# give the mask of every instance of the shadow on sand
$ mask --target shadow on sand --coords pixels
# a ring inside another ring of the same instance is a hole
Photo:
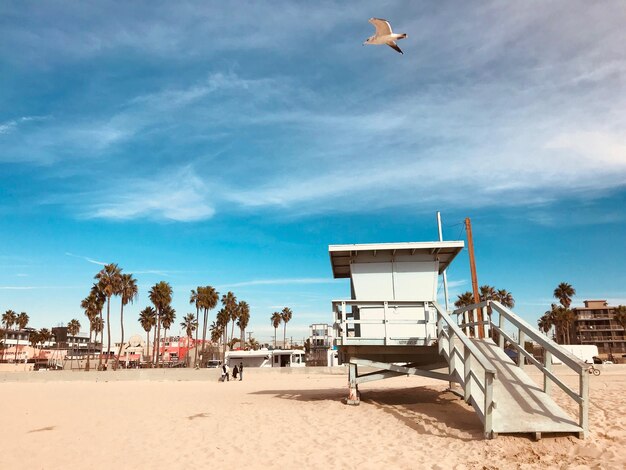
[[[484,438],[482,424],[476,414],[469,406],[465,405],[462,399],[448,391],[440,391],[427,387],[412,387],[408,388],[361,391],[361,406],[373,406],[392,416],[411,429],[419,433],[451,438],[464,441],[471,441]],[[347,396],[347,388],[334,389],[286,390],[265,390],[252,393],[254,394],[273,395],[277,398],[282,399],[308,402],[325,401],[331,401],[342,402]]]

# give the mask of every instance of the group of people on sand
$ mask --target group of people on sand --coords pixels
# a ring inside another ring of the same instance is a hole
[[[243,364],[241,361],[238,366],[236,363],[232,372],[233,380],[236,380],[238,376],[240,381],[242,381],[243,375]],[[220,382],[226,381],[230,381],[230,366],[225,362],[222,366],[222,374],[220,378]]]

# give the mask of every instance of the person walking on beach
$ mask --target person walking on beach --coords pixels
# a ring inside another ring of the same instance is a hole
[[[236,363],[233,369],[233,377],[235,381],[237,379],[238,371],[238,367]]]
[[[239,381],[242,381],[243,375],[243,364],[241,361],[239,364]]]
[[[229,368],[227,364],[225,362],[222,366],[222,382],[225,381],[229,381]]]

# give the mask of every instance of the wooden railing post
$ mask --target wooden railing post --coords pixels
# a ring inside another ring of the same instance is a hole
[[[589,422],[588,424],[589,401],[589,392],[588,388],[589,384],[589,375],[586,369],[582,368],[579,372],[580,375],[579,384],[580,389],[579,394],[582,399],[579,405],[579,424],[583,431],[583,436],[581,437],[586,437],[588,430]]]
[[[499,314],[499,318],[498,325],[500,332],[504,331],[504,327],[505,321],[504,315],[500,312],[498,312]],[[500,333],[498,344],[499,342],[499,347],[504,350],[504,336]]]
[[[488,314],[488,309],[485,305],[481,310],[482,310],[482,318],[484,323],[481,326],[483,329],[485,339],[490,337],[490,317]]]
[[[449,388],[452,388],[453,384],[453,374],[455,370],[455,365],[456,361],[454,349],[454,332],[449,329],[448,332],[448,355],[449,361],[448,359],[449,371]]]
[[[474,324],[473,328],[474,330],[474,337],[477,338],[482,338],[481,334],[480,333],[480,325],[477,325],[478,319],[478,310],[479,309],[476,308],[472,309],[472,321]]]
[[[520,348],[523,350],[525,349],[524,346],[526,336],[525,332],[518,328],[519,344]],[[517,365],[521,368],[524,364],[524,356],[519,350],[518,352]]]
[[[485,391],[484,396],[484,414],[485,420],[484,424],[485,428],[485,437],[490,438],[494,438],[493,432],[492,415],[493,393],[493,388],[494,374],[485,371],[485,380],[484,387]]]
[[[552,353],[549,351],[544,349],[544,359],[543,364],[546,371],[551,372],[552,368]],[[544,372],[543,377],[543,391],[549,395],[551,391],[551,387],[552,383],[548,376]]]
[[[471,396],[472,386],[472,372],[471,368],[472,366],[471,353],[468,348],[464,348],[464,399],[468,404]]]

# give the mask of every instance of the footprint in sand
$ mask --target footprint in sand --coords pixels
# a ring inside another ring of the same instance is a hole
[[[189,420],[193,420],[197,418],[205,418],[211,416],[207,413],[199,413],[197,414],[188,416],[187,419]]]
[[[32,433],[46,431],[50,431],[54,430],[56,426],[48,426],[46,427],[45,427],[28,431],[27,433]]]

